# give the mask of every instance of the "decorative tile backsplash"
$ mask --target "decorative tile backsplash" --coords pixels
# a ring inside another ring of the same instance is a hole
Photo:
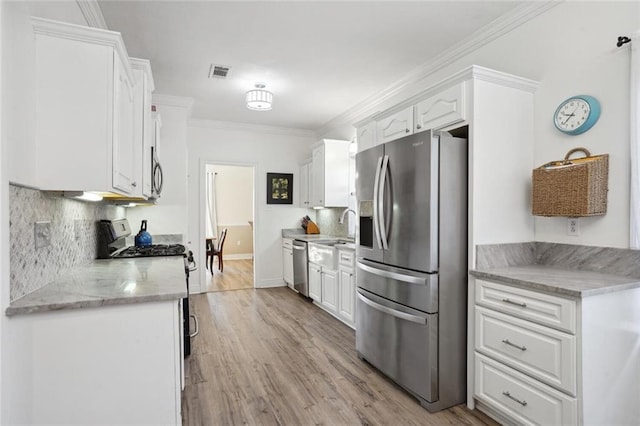
[[[348,220],[354,220],[354,216],[349,212],[350,217],[345,217],[345,223],[340,225],[339,220],[344,209],[345,208],[325,208],[323,209],[316,210],[316,223],[320,229],[320,233],[330,235],[341,237],[348,237]]]
[[[97,221],[104,219],[119,219],[125,217],[124,208],[100,203],[89,203],[47,195],[40,191],[10,184],[10,300],[13,301],[46,285],[68,268],[88,263],[96,258],[97,250]],[[36,249],[34,224],[39,221],[50,221],[51,244]]]

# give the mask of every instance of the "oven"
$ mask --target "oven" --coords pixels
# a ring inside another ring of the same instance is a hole
[[[187,296],[182,299],[184,352],[185,357],[191,354],[191,338],[198,334],[198,324],[197,317],[190,313],[189,292],[189,273],[198,269],[191,250],[187,250],[183,244],[153,244],[141,247],[133,246],[126,246],[124,239],[132,234],[127,218],[119,220],[101,220],[98,224],[98,259],[118,259],[161,256],[182,256],[184,261],[184,267]],[[191,325],[192,321],[194,326],[192,331]]]

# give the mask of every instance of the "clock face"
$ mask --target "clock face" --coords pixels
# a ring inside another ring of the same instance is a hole
[[[598,121],[600,114],[600,102],[595,98],[588,95],[580,95],[572,97],[561,103],[559,107],[555,111],[553,119],[555,127],[560,131],[568,135],[578,135],[583,133],[590,129]]]
[[[570,132],[577,130],[586,122],[589,117],[591,110],[589,104],[585,101],[581,99],[569,99],[559,107],[557,111],[556,110],[555,121],[556,127],[560,130]]]

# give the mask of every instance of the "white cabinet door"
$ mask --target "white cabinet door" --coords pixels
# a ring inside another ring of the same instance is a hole
[[[118,189],[128,194],[132,193],[138,183],[133,180],[134,136],[133,116],[134,112],[134,94],[132,85],[124,71],[123,64],[114,52],[114,103],[116,107],[114,115],[113,160],[112,170],[113,176],[113,186]]]
[[[311,207],[310,194],[310,175],[311,163],[305,163],[300,168],[300,180],[299,178],[300,186],[300,207]]]
[[[385,143],[413,133],[413,122],[414,116],[413,105],[393,114],[377,121],[377,139],[379,143]]]
[[[315,301],[321,303],[322,290],[321,285],[322,278],[321,273],[321,267],[313,263],[309,263],[308,266],[309,290],[309,297]]]
[[[132,195],[135,196],[149,198],[152,194],[152,188],[151,181],[152,177],[151,148],[153,141],[154,124],[152,116],[151,105],[152,93],[154,89],[153,79],[149,60],[130,58],[130,62],[132,67],[135,78],[134,103],[134,150],[135,154],[134,163],[134,180],[137,184]]]
[[[324,139],[321,144],[314,148],[312,152],[312,157],[310,181],[311,181],[311,207],[344,207],[348,206],[349,194],[349,141],[341,140]]]
[[[324,144],[313,149],[312,156],[312,164],[311,168],[312,172],[311,189],[311,202],[313,207],[319,207],[324,206],[325,176],[325,162],[324,153],[325,149]]]
[[[340,265],[339,270],[339,305],[338,314],[344,321],[350,325],[355,323],[355,278],[354,269]]]
[[[282,252],[283,254],[283,278],[285,282],[289,287],[293,288],[293,252],[291,248],[284,247]]]
[[[377,143],[376,135],[377,125],[376,121],[372,121],[368,123],[357,129],[357,151],[360,152],[372,147],[376,145]]]
[[[322,282],[321,280],[322,288],[322,306],[328,311],[333,313],[337,313],[338,307],[338,285],[337,272],[332,270],[322,269]]]
[[[431,129],[437,129],[465,120],[465,83],[458,84],[416,104],[415,109],[415,132]]]

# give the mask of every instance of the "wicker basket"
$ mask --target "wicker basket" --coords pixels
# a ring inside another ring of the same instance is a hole
[[[567,153],[563,161],[556,161],[545,164],[533,170],[532,181],[532,214],[539,216],[553,216],[574,217],[604,215],[607,209],[608,175],[608,154],[592,156],[586,148],[574,148]],[[586,156],[582,158],[570,159],[571,154],[582,151]]]

